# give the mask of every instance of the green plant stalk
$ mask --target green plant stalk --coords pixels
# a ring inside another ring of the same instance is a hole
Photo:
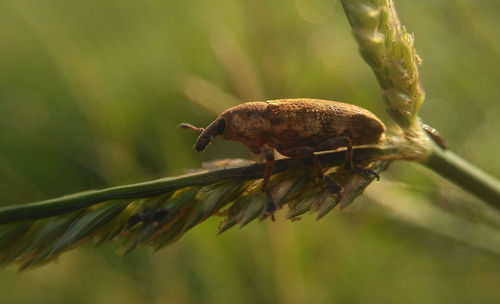
[[[414,45],[414,38],[401,23],[397,15],[393,0],[341,0],[346,15],[349,22],[363,58],[372,69],[381,87],[387,111],[393,119],[403,130],[406,140],[408,154],[415,153],[415,160],[419,162],[500,210],[500,182],[450,151],[445,151],[432,144],[422,130],[418,117],[418,111],[425,97],[425,93],[422,87],[418,67],[421,61],[416,52]]]
[[[488,203],[495,208],[500,209],[500,181],[489,175],[460,157],[451,151],[447,150],[443,150],[437,147],[432,147],[427,158],[421,161],[422,164],[449,180],[455,183],[463,189],[473,194]]]
[[[419,129],[418,118],[417,120],[418,111],[426,96],[421,84],[418,66],[421,62],[414,46],[414,38],[412,34],[408,33],[406,27],[401,24],[392,0],[341,0],[346,16],[352,28],[352,33],[358,44],[360,53],[367,64],[371,67],[378,82],[382,89],[382,95],[385,102],[386,110],[394,121],[404,130],[412,130]]]
[[[99,190],[92,190],[43,201],[28,204],[9,206],[0,209],[0,224],[23,220],[45,218],[69,212],[94,205],[104,201],[124,199],[152,197],[179,189],[188,187],[208,185],[225,180],[234,179],[248,180],[262,178],[265,168],[265,163],[254,164],[227,168],[206,172],[197,173],[171,178],[165,178],[153,181],[121,186]],[[360,162],[382,158],[401,158],[398,149],[393,147],[376,148],[372,147],[354,148],[354,160]],[[293,168],[312,166],[312,159],[283,159],[274,161],[273,174]],[[345,160],[345,151],[336,151],[317,154],[324,167],[338,166],[343,164]]]

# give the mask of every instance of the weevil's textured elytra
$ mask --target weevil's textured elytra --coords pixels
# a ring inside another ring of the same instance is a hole
[[[376,116],[367,110],[354,105],[333,101],[303,98],[305,99],[285,99],[257,102],[248,102],[229,109],[220,114],[206,129],[200,128],[184,123],[178,126],[202,132],[195,143],[196,151],[202,151],[219,135],[225,139],[242,142],[254,153],[261,154],[267,163],[263,184],[263,191],[268,194],[269,200],[265,211],[271,214],[275,207],[266,186],[272,173],[272,164],[274,160],[274,150],[285,156],[296,158],[312,157],[318,175],[328,183],[332,192],[340,193],[342,188],[334,183],[328,176],[323,175],[321,165],[314,152],[339,149],[343,147],[347,148],[345,168],[349,170],[356,169],[352,163],[352,146],[382,143],[385,137],[385,126]]]

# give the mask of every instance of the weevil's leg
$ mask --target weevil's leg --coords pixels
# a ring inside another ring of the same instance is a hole
[[[181,123],[176,127],[183,129],[187,129],[199,132],[203,132],[204,130],[204,128],[202,128],[196,127],[188,123]]]
[[[165,216],[169,213],[167,208],[160,208],[154,211],[154,215],[153,217],[155,221],[162,219]]]
[[[154,227],[158,225],[158,221],[168,214],[168,209],[164,208],[153,210],[155,209],[146,209],[142,212],[137,213],[131,216],[128,221],[127,228],[128,229],[134,226],[140,222],[147,223],[153,223]]]
[[[156,209],[154,212],[152,222],[153,222],[153,226],[155,229],[159,227],[160,222],[164,217],[168,215],[168,213],[169,213],[167,208],[159,208],[161,209]]]
[[[139,213],[135,213],[137,214],[132,215],[128,220],[126,229],[130,229],[131,228],[140,222],[141,222],[141,215]]]
[[[422,127],[423,129],[432,140],[440,147],[444,150],[448,150],[448,146],[445,140],[437,130],[426,124],[422,124]]]
[[[264,146],[261,150],[261,157],[265,160],[266,164],[265,172],[261,190],[266,194],[267,198],[266,202],[264,206],[264,211],[263,209],[264,214],[269,214],[272,220],[275,221],[274,212],[277,208],[272,197],[270,190],[268,189],[268,185],[272,172],[274,160],[274,149],[268,146]]]
[[[314,154],[315,150],[314,148],[307,146],[301,146],[295,148],[283,151],[278,151],[283,155],[294,158],[312,158],[315,170],[319,178],[325,181],[327,184],[331,193],[337,194],[340,199],[343,188],[334,181],[331,177],[324,174],[322,166],[320,161],[316,154]]]
[[[265,193],[267,197],[267,198],[266,202],[264,206],[263,213],[266,214],[270,215],[272,221],[275,221],[274,211],[278,210],[277,209],[276,204],[275,204],[270,191],[266,189]]]
[[[344,168],[349,171],[354,171],[364,176],[374,176],[378,181],[380,178],[379,174],[370,168],[366,168],[353,164],[353,152],[352,143],[349,137],[345,136],[333,138],[315,147],[316,152],[317,151],[334,150],[341,147],[347,147],[346,154],[345,163]]]
[[[374,170],[370,168],[360,167],[362,166],[355,165],[353,169],[353,170],[361,175],[368,177],[374,176],[377,180],[380,180],[380,175]]]
[[[345,156],[345,162],[344,166],[346,170],[350,171],[353,167],[353,154],[352,143],[350,138],[346,136],[341,136],[334,138],[330,139],[319,145],[313,148],[315,151],[319,151],[334,150],[343,147],[347,148]]]
[[[261,155],[265,162],[266,162],[266,166],[264,175],[264,179],[262,185],[262,191],[265,192],[267,191],[267,188],[269,180],[272,174],[272,170],[274,161],[274,151],[271,147],[265,146],[261,149]]]

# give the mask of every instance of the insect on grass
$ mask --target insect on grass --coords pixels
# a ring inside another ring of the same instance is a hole
[[[276,151],[285,156],[292,158],[312,158],[317,175],[328,184],[329,191],[340,196],[343,188],[334,182],[332,178],[324,174],[322,166],[315,152],[346,148],[345,169],[352,170],[364,174],[374,174],[378,178],[377,174],[370,170],[353,164],[353,157],[352,146],[375,144],[383,142],[385,138],[385,126],[376,116],[367,110],[357,106],[340,102],[324,100],[304,99],[284,99],[256,102],[248,102],[229,109],[223,112],[206,128],[199,128],[187,123],[181,123],[178,127],[201,132],[194,146],[197,151],[202,151],[213,141],[216,136],[220,136],[225,139],[242,142],[255,154],[259,154],[266,163],[266,169],[263,177],[262,190],[267,196],[267,201],[263,211],[274,219],[273,212],[277,209],[268,187]]]

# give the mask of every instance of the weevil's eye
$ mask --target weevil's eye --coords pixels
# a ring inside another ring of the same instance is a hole
[[[226,126],[226,122],[224,118],[223,118],[219,119],[219,120],[217,124],[217,132],[220,136],[221,135],[224,133]]]

